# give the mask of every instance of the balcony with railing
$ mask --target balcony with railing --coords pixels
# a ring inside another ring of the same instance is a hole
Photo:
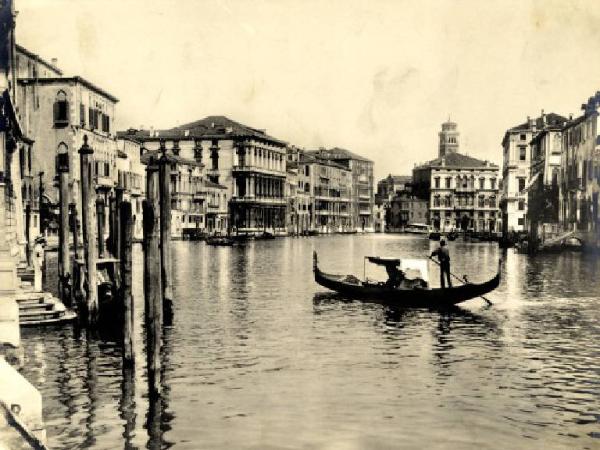
[[[317,187],[314,190],[314,194],[315,198],[328,200],[335,201],[350,202],[349,194],[343,190],[331,188]]]
[[[283,197],[273,197],[261,195],[253,195],[255,196],[248,195],[243,196],[235,196],[231,198],[231,201],[235,203],[257,203],[265,205],[275,205],[273,206],[286,205],[287,203],[287,199]]]
[[[243,164],[239,165],[240,164],[232,166],[232,173],[255,173],[275,176],[280,177],[285,177],[286,175],[285,171],[256,165]]]

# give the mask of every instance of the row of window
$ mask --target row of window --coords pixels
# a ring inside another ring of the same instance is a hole
[[[488,198],[483,196],[479,196],[477,200],[477,206],[482,208],[487,207],[497,207],[497,201],[495,195]],[[441,197],[436,195],[433,200],[433,206],[436,207],[444,206],[445,207],[453,207],[453,198],[450,196]],[[475,202],[474,197],[464,197],[460,196],[456,198],[456,205],[461,206],[474,206]]]
[[[474,177],[469,178],[465,177],[458,176],[456,179],[456,184],[455,184],[457,188],[475,188],[475,181]],[[486,178],[481,177],[483,178],[479,178],[478,183],[479,189],[486,189]],[[446,177],[444,180],[445,183],[444,186],[446,189],[450,189],[452,184],[452,177]],[[434,177],[434,185],[438,190],[441,186],[441,181],[440,177]],[[490,190],[496,190],[496,178],[490,178]]]
[[[69,124],[69,102],[64,98],[65,94],[63,92],[57,99],[54,104],[54,128],[66,128]],[[88,110],[88,123],[91,130],[99,129],[103,132],[108,133],[110,132],[110,116],[107,115],[96,109],[90,107]],[[85,108],[83,104],[80,104],[80,127],[86,127],[86,119]]]

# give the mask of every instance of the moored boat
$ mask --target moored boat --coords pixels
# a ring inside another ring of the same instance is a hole
[[[431,232],[431,228],[430,226],[426,224],[414,223],[410,223],[404,228],[404,232],[406,233],[415,234],[427,235]]]
[[[377,303],[400,308],[443,308],[458,304],[467,300],[481,296],[497,288],[500,282],[500,262],[497,274],[491,279],[483,283],[478,284],[467,282],[463,285],[450,288],[430,288],[421,283],[416,283],[412,288],[401,286],[396,287],[384,282],[363,281],[352,275],[343,275],[329,274],[321,271],[318,266],[317,253],[313,252],[313,269],[315,281],[320,285],[350,298],[360,300]],[[370,261],[381,258],[368,257]]]
[[[234,244],[234,240],[231,238],[227,236],[208,236],[205,241],[207,245],[216,246],[231,246]]]

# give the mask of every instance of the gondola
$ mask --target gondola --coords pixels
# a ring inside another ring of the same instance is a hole
[[[374,282],[362,281],[351,275],[335,275],[322,272],[318,266],[317,252],[313,252],[313,268],[315,281],[320,285],[350,298],[401,308],[446,308],[483,295],[497,288],[500,282],[500,262],[497,273],[492,279],[480,284],[468,283],[450,288],[432,288],[416,285],[412,288],[394,287],[382,282]]]

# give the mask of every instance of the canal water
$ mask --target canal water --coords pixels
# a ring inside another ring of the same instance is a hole
[[[148,403],[142,323],[143,303],[141,280],[142,256],[139,248],[135,251],[136,333],[137,364],[133,372],[122,371],[120,346],[109,338],[87,336],[72,326],[21,329],[26,363],[24,374],[41,392],[49,445],[56,449],[92,448],[263,449],[350,449],[417,448],[503,449],[507,448],[600,449],[600,258],[572,253],[534,257],[507,253],[500,287],[488,296],[495,306],[487,307],[481,299],[470,300],[459,309],[443,312],[424,310],[393,311],[377,305],[340,301],[312,281],[312,250],[318,250],[323,271],[363,275],[363,255],[427,256],[435,244],[424,238],[395,235],[346,235],[251,242],[246,247],[214,248],[199,242],[175,242],[173,259],[175,301],[173,326],[166,329],[163,357],[163,400]],[[495,244],[451,242],[453,273],[468,274],[473,282],[493,277],[500,252]],[[367,277],[384,278],[384,274],[370,266]],[[438,271],[431,265],[432,283],[438,285]],[[49,254],[51,268],[57,256]]]

